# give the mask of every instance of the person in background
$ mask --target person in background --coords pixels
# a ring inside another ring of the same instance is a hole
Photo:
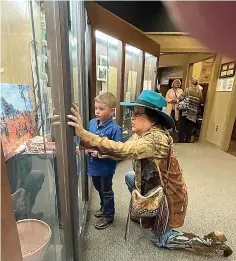
[[[181,82],[179,79],[175,79],[172,83],[172,88],[168,90],[167,95],[166,93],[167,106],[165,110],[166,113],[173,118],[175,122],[175,126],[173,129],[174,132],[176,128],[178,131],[179,129],[178,123],[179,119],[179,111],[177,110],[178,98],[183,94],[183,90],[181,88]]]
[[[183,111],[180,111],[181,116],[180,117],[179,142],[181,143],[185,143],[183,142],[189,143],[191,142],[192,132],[195,124],[196,124],[198,112],[199,107],[202,102],[203,98],[202,97],[202,88],[198,87],[200,86],[198,80],[198,79],[193,78],[191,82],[191,83],[190,87],[186,88],[184,94],[183,94],[179,97],[179,101],[182,101],[187,98],[188,100],[188,106],[187,110]]]
[[[112,188],[112,184],[113,176],[115,172],[117,163],[115,160],[109,159],[104,159],[98,158],[98,153],[95,149],[90,149],[85,151],[88,156],[88,175],[92,177],[93,184],[95,188],[98,192],[100,197],[100,209],[96,212],[95,217],[100,218],[96,224],[95,223],[95,228],[100,229],[104,229],[110,225],[113,221],[115,212],[114,199],[114,193]],[[123,141],[122,131],[121,127],[114,122],[112,118],[114,116],[116,105],[116,97],[111,93],[107,92],[99,95],[95,98],[95,112],[96,118],[90,121],[88,127],[88,131],[101,137],[106,137],[111,140],[118,141]]]
[[[156,216],[149,218],[140,218],[139,223],[146,228],[150,228],[152,235],[152,242],[158,247],[173,249],[197,249],[216,252],[222,251],[225,257],[232,254],[232,250],[225,244],[226,240],[224,234],[217,232],[213,232],[202,238],[190,233],[178,231],[174,229],[183,226],[187,208],[187,188],[183,177],[183,173],[178,161],[174,147],[173,140],[166,129],[172,128],[174,124],[173,119],[161,110],[166,106],[166,100],[159,94],[150,90],[144,90],[135,102],[131,103],[121,103],[121,105],[129,107],[132,113],[132,128],[134,135],[126,143],[112,141],[105,137],[100,137],[84,130],[78,108],[75,104],[71,110],[73,115],[68,115],[69,120],[68,125],[75,127],[75,135],[80,138],[82,146],[99,151],[99,157],[108,156],[117,159],[133,159],[133,170],[125,175],[125,180],[130,192],[135,188],[144,196],[158,186],[162,186],[164,192],[165,198],[162,202]]]

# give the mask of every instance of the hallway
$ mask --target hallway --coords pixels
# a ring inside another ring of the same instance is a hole
[[[236,242],[235,233],[235,223],[236,209],[232,206],[236,200],[236,195],[235,191],[236,179],[235,171],[236,167],[236,162],[235,157],[211,147],[195,144],[185,144],[181,145],[177,144],[178,157],[184,172],[189,194],[189,205],[184,230],[203,235],[214,230],[222,231],[227,235],[229,245],[235,251]],[[128,206],[130,196],[128,191],[124,182],[124,174],[131,169],[131,161],[127,161],[119,163],[114,180],[114,189],[116,201],[116,219],[112,226],[105,230],[99,231],[94,228],[95,219],[94,214],[98,206],[98,198],[93,188],[91,204],[89,208],[89,217],[85,233],[84,252],[83,261],[133,261],[164,260],[183,261],[192,260],[196,261],[211,260],[217,261],[227,259],[217,256],[212,256],[196,255],[187,251],[172,251],[156,248],[149,240],[149,231],[141,229],[137,224],[131,223],[129,236],[127,242],[124,241],[124,236]],[[227,260],[231,261],[236,260],[236,253],[233,253]]]

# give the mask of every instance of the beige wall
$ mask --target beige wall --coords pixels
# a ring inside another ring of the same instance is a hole
[[[31,94],[32,100],[34,99],[33,88],[33,82],[31,64],[30,48],[30,44],[33,39],[32,32],[30,12],[29,5],[26,1],[2,1],[1,4],[1,67],[5,70],[1,75],[1,82],[8,83],[23,84],[31,86]],[[33,2],[34,13],[35,17],[35,26],[40,27],[40,11],[38,5]],[[40,29],[36,31],[36,38],[40,38]],[[40,43],[42,41],[36,41]]]
[[[220,92],[216,92],[213,103],[211,117],[208,125],[207,140],[212,143],[218,146],[221,146],[222,142],[224,129],[226,124],[226,116],[229,109],[230,97],[233,93]],[[216,130],[217,128],[218,126],[218,130]]]
[[[202,62],[197,62],[199,63],[194,63],[193,68],[193,70],[192,77],[195,78],[199,79],[201,74],[202,66]]]
[[[161,52],[172,53],[184,52],[185,53],[208,53],[211,51],[207,48],[201,43],[192,37],[184,33],[173,34],[171,33],[161,33],[157,32],[155,33],[146,33],[146,35],[155,41],[160,44],[160,50]]]
[[[234,82],[234,87],[232,92],[216,92],[216,83],[214,87],[215,91],[213,94],[214,98],[213,103],[211,108],[207,108],[211,110],[211,114],[208,123],[203,123],[208,126],[206,133],[206,140],[221,148],[222,150],[226,151],[228,150],[234,122],[236,115],[236,79]],[[232,61],[233,59],[223,58],[220,64]],[[218,73],[217,79],[219,75]]]
[[[30,11],[28,5],[23,2],[18,2],[2,1],[1,4],[1,56],[2,62],[1,66],[4,68],[4,72],[1,75],[1,82],[24,84],[32,85],[32,79],[30,59],[30,43],[32,39],[31,23],[29,15]]]
[[[159,63],[159,67],[164,67],[179,66],[183,66],[190,63],[196,63],[204,60],[214,56],[214,54],[210,53],[204,53],[180,54],[176,53],[178,54],[163,54],[160,56]]]

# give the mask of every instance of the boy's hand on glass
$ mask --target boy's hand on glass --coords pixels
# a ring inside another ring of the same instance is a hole
[[[76,153],[79,154],[80,154],[80,146],[76,146]]]
[[[88,156],[91,151],[90,149],[86,149],[85,152],[86,155]]]
[[[92,157],[97,158],[98,156],[98,151],[94,150],[91,150],[90,152]]]
[[[73,115],[67,115],[67,117],[71,120],[73,121],[69,121],[68,124],[69,125],[75,128],[75,134],[77,137],[81,137],[84,130],[82,123],[81,117],[80,115],[78,106],[75,104],[73,104],[71,110],[71,111]]]

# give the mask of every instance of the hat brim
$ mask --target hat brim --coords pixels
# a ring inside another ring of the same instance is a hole
[[[139,106],[148,108],[152,110],[155,110],[163,120],[164,122],[164,126],[166,129],[170,129],[174,127],[175,123],[172,117],[169,116],[169,115],[162,111],[157,108],[156,109],[150,106],[145,105],[137,103],[138,102],[132,102],[134,103],[128,102],[120,102],[120,105],[123,106],[130,107]]]

